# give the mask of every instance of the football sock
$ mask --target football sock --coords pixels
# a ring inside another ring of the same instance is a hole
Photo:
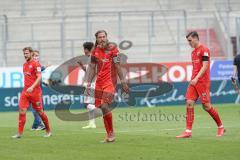
[[[19,113],[19,117],[18,128],[18,133],[21,135],[23,133],[24,127],[26,120],[26,113],[23,114]]]
[[[191,107],[187,107],[186,110],[186,132],[191,132],[193,123],[194,121],[194,108],[193,107],[189,108]]]
[[[208,110],[206,110],[211,116],[214,120],[219,128],[223,127],[222,122],[217,111],[214,107],[212,107]]]

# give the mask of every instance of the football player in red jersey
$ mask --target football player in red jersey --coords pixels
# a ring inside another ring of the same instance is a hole
[[[14,138],[21,138],[23,133],[24,127],[26,120],[26,113],[30,103],[31,103],[33,108],[37,111],[41,118],[46,128],[46,133],[43,137],[49,137],[51,136],[51,132],[49,124],[47,115],[44,113],[42,105],[42,90],[40,86],[41,78],[41,66],[38,62],[33,59],[33,51],[31,47],[25,47],[23,50],[24,57],[26,61],[23,65],[24,83],[24,87],[21,94],[19,102],[19,116],[18,129],[18,133],[15,135],[11,137]]]
[[[114,43],[110,43],[107,38],[107,32],[103,30],[98,30],[95,35],[96,39],[95,47],[91,55],[91,62],[89,65],[89,69],[87,75],[88,75],[87,80],[87,91],[90,87],[92,81],[96,74],[95,98],[95,106],[102,109],[103,114],[103,118],[104,124],[107,134],[106,138],[105,138],[104,142],[112,142],[115,140],[115,136],[113,128],[112,119],[112,113],[109,106],[113,101],[114,96],[115,92],[115,88],[117,84],[117,74],[122,84],[123,91],[127,93],[129,92],[129,89],[122,72],[120,64],[120,59],[119,52],[117,47]],[[97,74],[95,71],[97,67]]]
[[[190,138],[192,135],[192,127],[194,119],[194,105],[197,99],[199,98],[202,104],[204,110],[207,111],[214,120],[218,126],[217,137],[220,137],[224,135],[225,130],[221,120],[217,111],[212,105],[210,101],[210,53],[209,49],[199,42],[199,36],[197,32],[195,31],[191,31],[186,37],[191,47],[194,48],[191,55],[192,61],[192,65],[193,67],[191,80],[187,89],[186,96],[185,94],[186,102],[186,130],[180,135],[175,137],[178,138]]]

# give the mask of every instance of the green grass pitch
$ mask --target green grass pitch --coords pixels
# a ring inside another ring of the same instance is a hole
[[[179,134],[184,130],[185,124],[185,106],[158,107],[148,108],[147,107],[139,108],[121,108],[113,110],[114,116],[114,123],[116,134],[116,142],[109,144],[99,143],[106,136],[101,117],[97,119],[97,129],[84,130],[80,128],[86,124],[86,122],[65,122],[58,119],[55,115],[53,111],[47,111],[52,128],[53,136],[49,138],[43,138],[44,131],[29,131],[34,117],[28,112],[24,135],[21,139],[12,139],[11,136],[15,134],[17,130],[17,126],[18,112],[12,112],[0,113],[0,160],[10,160],[14,159],[19,160],[73,160],[77,159],[86,160],[100,160],[104,159],[109,160],[125,160],[129,159],[134,160],[181,160],[210,160],[235,160],[240,158],[240,105],[227,104],[225,105],[216,105],[227,131],[225,136],[221,138],[216,138],[216,126],[214,122],[211,118],[199,105],[195,106],[195,118],[193,130],[193,137],[190,139],[176,139],[175,136]],[[73,112],[83,112],[78,109]]]

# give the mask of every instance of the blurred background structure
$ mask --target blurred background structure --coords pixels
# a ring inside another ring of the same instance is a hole
[[[41,61],[49,61],[53,64],[59,64],[70,58],[82,54],[82,45],[84,41],[94,41],[94,33],[100,29],[105,29],[109,34],[109,39],[119,44],[124,40],[129,40],[134,44],[129,50],[120,50],[129,57],[129,62],[135,63],[142,62],[160,62],[189,61],[191,50],[185,38],[186,33],[192,30],[197,30],[200,34],[200,40],[211,49],[213,59],[232,59],[235,54],[240,53],[240,0],[129,0],[43,0],[39,1],[35,0],[9,0],[0,2],[0,67],[13,66],[21,66],[24,60],[22,57],[22,48],[26,46],[31,46],[41,52]]]

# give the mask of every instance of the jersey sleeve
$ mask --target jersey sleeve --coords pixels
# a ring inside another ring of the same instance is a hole
[[[120,63],[120,56],[119,51],[116,44],[114,43],[109,43],[109,46],[108,46],[111,53],[111,57],[112,57],[114,63]]]
[[[210,52],[208,48],[203,48],[201,52],[201,56],[203,61],[209,61],[210,56]]]
[[[110,50],[112,55],[112,57],[117,57],[119,55],[119,51],[116,45],[112,43],[112,44],[109,45]]]
[[[34,64],[34,71],[36,75],[40,75],[38,74],[42,75],[41,74],[42,69],[40,63],[36,62]]]
[[[119,51],[117,47],[115,47],[112,53],[113,62],[116,63],[120,63],[121,58],[119,52]]]

